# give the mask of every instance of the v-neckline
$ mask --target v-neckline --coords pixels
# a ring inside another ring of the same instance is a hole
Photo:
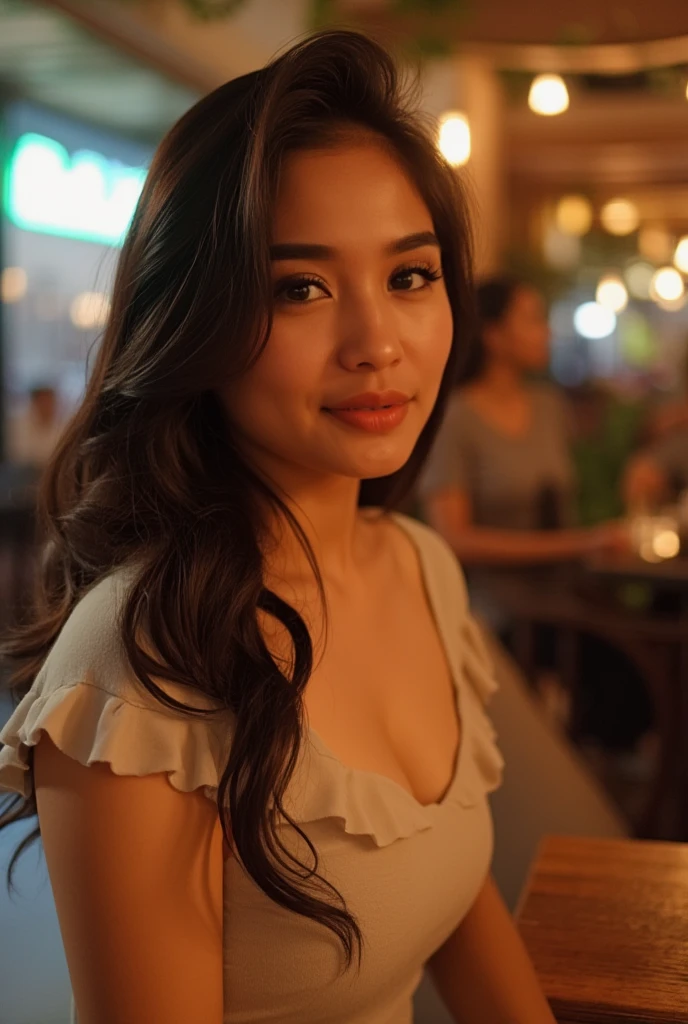
[[[462,698],[460,680],[442,624],[441,616],[432,577],[423,548],[409,523],[408,517],[392,511],[388,516],[406,535],[412,542],[419,563],[424,590],[428,607],[444,653],[454,690],[454,704],[459,730],[459,738],[451,777],[443,794],[438,800],[424,804],[405,786],[386,774],[372,770],[355,768],[345,763],[333,752],[314,728],[308,724],[307,731],[314,745],[320,748],[322,753],[336,762],[346,770],[360,776],[375,778],[403,793],[416,807],[426,811],[442,808],[449,800],[458,782],[461,773],[466,745],[466,720]]]

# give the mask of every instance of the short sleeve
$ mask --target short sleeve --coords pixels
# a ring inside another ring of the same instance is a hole
[[[209,799],[215,799],[221,774],[228,757],[232,726],[228,711],[214,709],[211,701],[192,688],[155,681],[173,698],[200,710],[215,710],[212,715],[200,715],[169,708],[150,694],[134,675],[124,653],[117,629],[122,596],[121,582],[111,577],[97,585],[74,609],[32,685],[0,733],[0,790],[18,792],[26,798],[34,796],[29,752],[46,732],[61,751],[85,766],[98,762],[108,764],[115,775],[138,776],[165,772],[171,785],[182,793],[202,789]]]
[[[461,396],[455,393],[450,399],[446,413],[418,481],[417,490],[420,497],[424,498],[437,491],[452,487],[465,491],[472,492],[472,466],[474,459],[472,452],[470,425],[467,420]]]

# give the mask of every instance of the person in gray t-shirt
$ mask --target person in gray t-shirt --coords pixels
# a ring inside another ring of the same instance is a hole
[[[445,418],[418,483],[418,494],[426,520],[445,537],[466,565],[510,565],[548,563],[579,557],[607,543],[618,543],[618,526],[577,529],[573,521],[574,473],[569,451],[568,423],[564,400],[552,385],[529,383],[528,375],[546,368],[549,354],[549,330],[544,303],[537,290],[519,281],[503,277],[486,280],[477,290],[480,331],[462,382],[450,401]]]
[[[418,483],[418,494],[426,520],[445,537],[467,569],[473,608],[501,631],[509,622],[495,592],[494,570],[539,565],[544,568],[607,547],[626,545],[626,527],[613,522],[585,529],[574,526],[574,471],[570,455],[568,418],[564,398],[553,385],[529,383],[529,375],[548,366],[549,330],[543,299],[534,288],[508,278],[497,278],[484,282],[476,292],[481,331]],[[648,697],[636,671],[611,647],[583,636],[579,652],[579,687],[585,693],[586,715],[580,717],[580,728],[610,744],[631,744],[648,725]],[[537,631],[540,667],[551,667],[552,635],[548,630]]]

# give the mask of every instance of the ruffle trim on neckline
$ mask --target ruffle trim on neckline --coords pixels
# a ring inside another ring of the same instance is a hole
[[[347,835],[368,836],[377,847],[384,847],[395,841],[433,827],[432,809],[423,807],[411,794],[393,780],[377,773],[347,767],[331,753],[317,734],[306,729],[299,766],[291,782],[284,800],[285,809],[298,824],[333,818],[338,820]]]
[[[453,804],[468,808],[474,807],[501,784],[504,763],[496,742],[495,731],[485,711],[485,704],[498,687],[491,673],[490,662],[478,625],[469,617],[465,617],[458,657],[452,658],[462,729],[460,747],[453,777],[443,798],[437,803],[422,805],[402,786],[390,778],[374,772],[350,768],[335,757],[313,729],[306,732],[298,765],[284,801],[285,810],[299,825],[329,818],[340,820],[345,834],[368,837],[380,848],[433,827],[437,815]]]
[[[115,775],[142,776],[158,773],[166,773],[172,786],[182,793],[202,789],[208,798],[215,800],[219,779],[219,767],[228,756],[229,736],[225,750],[221,737],[227,731],[226,726],[216,730],[212,720],[150,709],[127,701],[94,684],[82,681],[39,696],[29,692],[17,707],[0,735],[5,746],[0,750],[0,789],[18,792],[26,798],[32,796],[31,773],[29,769],[29,749],[37,744],[45,730],[61,751],[85,766],[106,761]]]

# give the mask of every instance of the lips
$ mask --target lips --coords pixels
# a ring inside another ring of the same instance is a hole
[[[388,391],[381,393],[362,393],[348,398],[338,403],[323,407],[328,411],[361,410],[374,411],[404,405],[410,401],[410,396],[397,391]]]

